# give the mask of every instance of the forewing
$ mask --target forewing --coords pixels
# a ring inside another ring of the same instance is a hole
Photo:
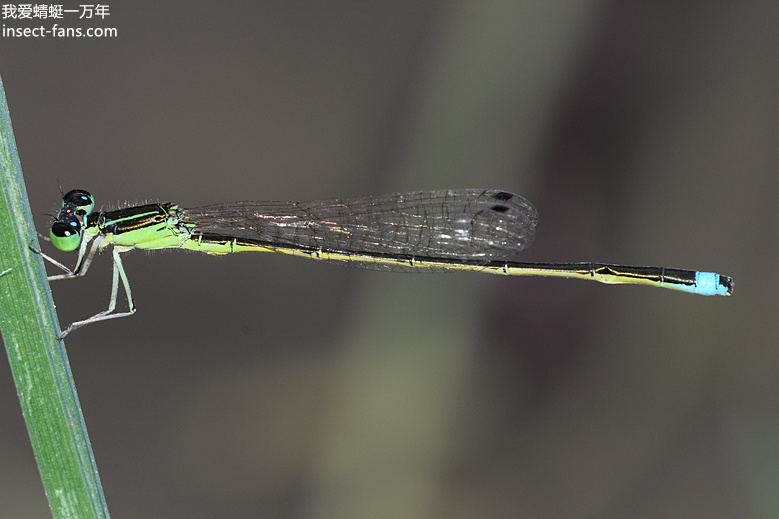
[[[538,215],[531,203],[522,197],[504,191],[487,189],[457,189],[453,190],[427,191],[365,197],[328,199],[304,202],[237,202],[181,210],[182,222],[194,224],[194,231],[254,240],[274,246],[345,253],[391,255],[457,260],[480,260],[489,261],[507,258],[526,249],[533,241]]]

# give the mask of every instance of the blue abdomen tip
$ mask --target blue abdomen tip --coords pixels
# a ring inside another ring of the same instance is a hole
[[[730,295],[732,292],[732,281],[729,277],[710,272],[696,272],[696,284],[695,293],[703,295]]]

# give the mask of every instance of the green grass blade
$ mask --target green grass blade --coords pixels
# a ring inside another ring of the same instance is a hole
[[[18,157],[3,86],[0,78],[0,274],[0,328],[34,452],[53,517],[86,519],[109,517],[108,511],[67,358],[63,341],[57,339],[59,327],[42,260],[28,245],[37,241]]]

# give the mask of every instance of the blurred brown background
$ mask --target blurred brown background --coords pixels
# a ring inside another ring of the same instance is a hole
[[[536,244],[521,259],[532,261],[601,261],[711,270],[736,278],[734,298],[706,298],[641,287],[611,287],[585,282],[467,275],[404,275],[349,269],[281,256],[248,254],[217,258],[183,252],[129,253],[124,262],[139,310],[133,318],[92,325],[67,338],[68,353],[112,517],[213,518],[560,518],[779,517],[779,370],[777,364],[777,199],[779,54],[775,41],[779,4],[755,1],[499,2],[195,2],[112,2],[106,21],[68,19],[63,25],[118,28],[116,39],[0,38],[0,65],[37,229],[46,233],[62,189],[87,188],[103,208],[158,199],[188,206],[247,199],[306,199],[449,187],[496,187],[524,194],[542,214]],[[0,517],[47,517],[48,511],[6,360],[0,370]],[[63,325],[106,308],[110,287],[110,259],[103,256],[84,280],[56,282],[53,289]],[[34,24],[4,19],[9,28]],[[53,253],[70,264],[76,255]]]

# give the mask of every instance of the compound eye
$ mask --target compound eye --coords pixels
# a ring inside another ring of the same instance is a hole
[[[50,237],[53,245],[59,249],[67,252],[75,250],[78,247],[81,240],[81,227],[78,221],[74,220],[68,223],[59,222],[54,222],[50,230]]]
[[[63,197],[63,208],[68,209],[75,209],[75,215],[82,216],[92,213],[95,204],[93,196],[89,192],[79,189],[69,191]]]

